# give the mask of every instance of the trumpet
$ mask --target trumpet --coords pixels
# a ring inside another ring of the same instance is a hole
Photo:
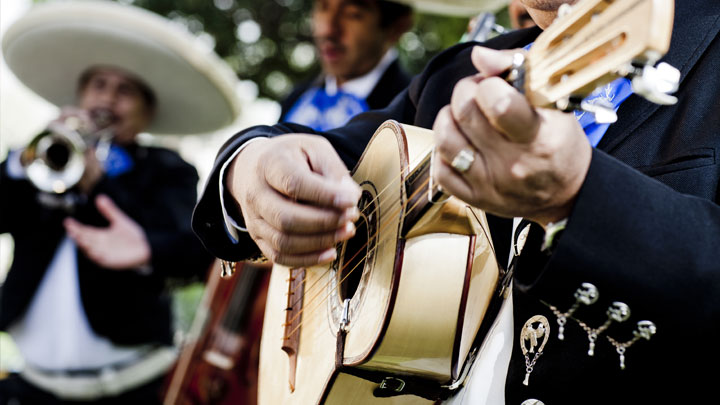
[[[36,188],[47,193],[62,194],[77,184],[83,176],[86,167],[85,158],[85,153],[89,145],[95,144],[95,155],[102,164],[107,157],[112,139],[112,133],[110,129],[106,128],[86,134],[83,129],[79,118],[70,116],[62,122],[53,122],[43,131],[34,137],[22,153],[21,160],[28,178]],[[96,119],[92,121],[103,123],[108,120],[104,118]]]

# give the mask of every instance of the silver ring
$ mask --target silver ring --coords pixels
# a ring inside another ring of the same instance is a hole
[[[468,171],[475,159],[475,153],[473,149],[469,148],[464,148],[457,153],[451,162],[451,166],[457,171],[461,173]]]

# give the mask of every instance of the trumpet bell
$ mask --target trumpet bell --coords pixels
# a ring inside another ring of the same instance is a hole
[[[23,153],[26,164],[26,173],[29,179],[38,189],[50,193],[63,193],[75,185],[81,178],[85,169],[84,153],[85,149],[85,143],[78,133],[74,131],[64,131],[60,132],[47,130],[34,137]]]

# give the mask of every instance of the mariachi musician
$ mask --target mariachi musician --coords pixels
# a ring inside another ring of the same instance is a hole
[[[232,71],[194,37],[161,17],[138,8],[109,2],[60,2],[35,6],[4,34],[3,54],[12,71],[29,88],[63,110],[25,149],[12,150],[0,167],[0,231],[14,237],[14,260],[2,288],[0,307],[0,329],[10,333],[25,363],[21,372],[0,381],[0,404],[27,403],[159,403],[164,375],[175,360],[172,337],[170,296],[165,283],[170,278],[190,279],[204,276],[212,259],[190,230],[190,216],[196,201],[197,171],[172,150],[141,144],[137,135],[145,131],[157,134],[186,134],[211,132],[233,122],[240,106],[234,94],[236,79]]]
[[[354,370],[374,388],[365,391],[411,402],[404,394],[425,396],[455,404],[550,404],[704,403],[716,396],[711,354],[720,333],[720,275],[717,254],[720,243],[720,135],[720,79],[720,4],[715,0],[649,1],[635,0],[521,0],[538,27],[520,30],[478,44],[459,44],[436,57],[386,109],[359,115],[344,127],[322,133],[288,124],[244,130],[224,146],[194,214],[194,228],[215,254],[228,260],[242,260],[263,254],[274,262],[300,268],[342,258],[335,245],[356,235],[357,202],[372,191],[358,186],[347,173],[357,163],[376,128],[389,119],[434,131],[433,178],[448,193],[487,213],[497,263],[505,269],[504,302],[466,379],[456,379],[432,392],[432,383],[414,385],[400,373],[375,380],[363,370]],[[555,85],[584,65],[606,67],[605,72],[633,72],[631,83],[625,74],[575,102],[584,108],[573,113],[535,106],[502,77],[509,71],[521,79],[525,64],[562,56],[542,49],[563,46],[583,24],[592,28],[585,38],[591,43],[604,28],[621,26],[618,40],[601,43],[608,48],[564,47],[567,54],[585,49],[589,57],[571,65],[562,64]],[[651,61],[652,66],[606,65],[605,51],[632,39],[632,30],[656,27],[646,38],[655,39],[664,31],[670,49],[639,56],[635,63]],[[342,355],[358,314],[346,306],[336,326],[338,346],[329,344],[338,368],[348,367]],[[299,371],[308,357],[288,366],[287,355],[275,372]],[[579,19],[577,24],[551,24],[560,13]],[[443,263],[415,269],[420,272],[446,272]],[[589,4],[597,7],[592,14],[571,14]],[[421,366],[410,359],[380,359],[404,361],[405,368]],[[444,7],[452,1],[416,1]],[[568,34],[542,43],[547,33]],[[418,334],[406,337],[407,344],[426,337]],[[609,19],[602,9],[618,11]],[[218,193],[218,184],[225,185],[226,194]],[[304,351],[308,340],[293,348]],[[305,385],[290,385],[297,392]]]

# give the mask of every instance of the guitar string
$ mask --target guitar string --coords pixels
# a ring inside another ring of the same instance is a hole
[[[375,202],[386,192],[390,190],[390,187],[398,183],[403,173],[402,172],[395,178],[373,198],[370,202]],[[433,152],[435,146],[430,146],[430,148],[422,152],[418,157],[414,163],[416,165],[426,159],[429,154]],[[313,284],[305,288],[305,295],[316,287],[316,284],[326,276],[332,269],[330,266]],[[416,190],[407,200],[411,200],[416,197],[418,191],[424,191],[424,188],[427,183],[427,181],[420,186]],[[367,209],[371,207],[376,207],[374,212],[370,213],[361,212],[367,215],[377,214],[377,210],[381,208],[382,200],[378,205],[368,204]],[[288,292],[289,295],[296,293],[298,288],[303,287],[304,282]],[[355,255],[348,260],[349,263],[357,256],[366,245],[359,248]],[[338,249],[345,242],[340,242],[336,244],[336,249]],[[325,285],[321,286],[323,291],[327,286],[327,282]],[[400,212],[391,214],[393,218]],[[294,302],[291,307],[295,306],[298,302]],[[377,235],[372,235],[369,239],[373,238]],[[346,269],[342,268],[341,271]],[[402,210],[405,207],[401,207]]]
[[[333,280],[325,276],[332,269],[327,269],[317,280],[325,279],[327,280],[324,284],[322,289],[313,297],[288,321],[282,325],[284,327],[292,324],[300,315],[304,313],[309,316],[316,310],[323,307],[322,306],[327,300],[333,296],[334,292],[330,291],[321,299],[317,299],[321,294]],[[359,261],[338,283],[340,286],[358,268],[362,261]],[[293,336],[300,328],[305,321],[302,321],[282,339],[286,340]],[[373,252],[385,241],[391,240],[391,237],[379,240],[375,247],[370,249],[367,253]],[[357,250],[356,255],[367,246],[367,242]],[[287,307],[292,308],[300,302],[304,297],[298,299],[293,305]],[[383,226],[388,226],[395,223],[391,221],[387,221]],[[402,208],[396,213],[392,213],[393,217],[399,213],[405,212]],[[377,234],[382,232],[382,229],[373,235],[370,239],[374,238]],[[426,185],[429,181],[424,181],[422,186]],[[348,262],[352,262],[351,258]],[[340,272],[342,273],[343,268]]]
[[[333,268],[328,268],[315,282],[315,284],[321,280],[326,280],[321,289],[316,294],[316,295],[306,300],[307,304],[302,307],[294,317],[287,322],[289,325],[311,305],[316,303],[323,304],[334,293],[330,292],[319,301],[315,300],[320,296],[320,294],[334,281],[326,276]],[[358,261],[353,268],[349,270],[345,276],[337,283],[340,285],[364,262]],[[346,266],[353,262],[353,259],[366,247],[368,242],[362,245],[351,258],[346,261]],[[388,237],[378,242],[375,247],[366,252],[368,255],[375,251],[384,241],[392,239]],[[295,302],[287,307],[292,308],[298,304],[308,294],[304,294],[302,298],[298,298]],[[368,239],[372,240],[377,234],[382,232],[385,229],[381,229]],[[392,225],[395,222],[387,221],[386,226]],[[393,217],[400,212],[395,212],[388,215]],[[339,270],[341,274],[345,267]],[[293,291],[292,294],[297,290],[297,286]],[[411,208],[416,207],[418,203]],[[363,259],[367,259],[366,255]],[[308,311],[308,315],[312,312]]]
[[[346,270],[346,266],[350,265],[363,250],[371,240],[375,238],[377,234],[383,232],[386,226],[390,225],[394,222],[387,221],[389,222],[382,224],[382,228],[378,230],[373,234],[368,236],[368,241],[358,248],[350,258],[344,260],[345,263],[343,267],[339,269],[341,273]],[[309,286],[305,290],[303,297],[307,297],[314,290],[318,288],[320,292],[324,291],[331,281],[331,280],[326,281],[323,285],[319,286],[316,284],[322,281],[320,280],[325,280],[327,275],[334,269],[330,266]],[[299,288],[303,287],[305,283],[305,280],[293,289],[289,291],[288,295],[295,294]],[[401,208],[387,215],[392,218],[393,218],[402,213],[404,207]],[[381,209],[379,206],[375,206],[371,215],[377,214],[377,211]],[[340,249],[345,242],[341,242],[336,245],[336,249]],[[320,293],[306,301],[309,303],[313,301]],[[427,182],[424,182],[418,191],[423,191],[422,187],[426,186]],[[299,303],[296,301],[288,306],[293,307]],[[414,209],[420,202],[418,201],[415,206],[411,207]],[[356,266],[360,265],[363,261],[359,261]],[[366,254],[373,253],[370,249]],[[352,273],[353,269],[349,271],[348,276]],[[410,199],[414,198],[416,194],[414,193]],[[361,258],[365,260],[368,256]],[[305,299],[306,298],[298,298],[298,300]]]
[[[291,325],[302,313],[310,314],[324,303],[334,294],[332,290],[320,300],[317,299],[333,280],[325,276],[333,269],[330,266],[323,274],[321,274],[311,287],[314,287],[321,280],[326,280],[321,289],[312,297],[306,300],[306,304],[290,319],[283,326]],[[430,177],[428,177],[406,200],[397,211],[388,213],[386,217],[394,218],[404,212],[408,212],[407,206],[417,195],[417,193],[426,191],[425,187],[429,184]],[[382,234],[386,227],[395,223],[394,221],[389,220],[383,223],[381,220],[381,225],[377,231],[369,237],[367,242],[362,246],[355,253],[340,270],[341,274],[360,252],[364,252],[364,249],[370,241],[374,239],[378,234]],[[338,283],[340,285],[364,262],[361,260],[354,265]],[[366,252],[364,259],[384,242],[392,238],[388,237],[387,238],[378,240],[375,247]],[[377,200],[381,194],[391,186],[398,183],[399,176],[390,182],[386,188],[372,201]],[[294,308],[300,301],[305,299],[308,293],[304,294],[287,308]],[[301,322],[283,339],[287,339],[291,336],[299,329],[303,322]],[[289,292],[288,295],[293,294],[305,283],[305,279],[297,287]],[[421,160],[425,159],[428,153],[432,153],[432,146],[429,150],[421,155]],[[410,212],[415,209],[422,200],[417,200],[411,208]],[[374,209],[379,209],[382,202]],[[403,218],[408,215],[406,213]],[[311,308],[314,303],[316,305]]]
[[[287,307],[292,308],[296,306],[301,299],[305,300],[308,306],[313,303],[317,299],[333,280],[326,277],[334,268],[328,267],[323,274],[318,277],[311,286],[308,287],[303,295]],[[398,176],[393,179],[389,183],[384,189],[380,191],[377,195],[371,202],[376,201],[394,185],[399,182],[403,173],[401,172]],[[413,163],[417,165],[428,157],[432,152],[434,147],[430,146],[427,150],[423,151]],[[347,260],[345,266],[339,270],[344,271],[349,264],[352,263],[356,256],[362,252],[367,245],[367,241],[364,245],[359,248],[351,258]],[[408,197],[408,201],[412,201],[412,199],[416,197],[418,192],[424,192],[429,179],[429,178]],[[366,209],[374,209],[374,213],[364,213],[367,215],[375,214],[382,206],[384,200],[380,200],[380,203],[376,205],[369,204]],[[306,282],[305,280],[298,285],[287,293],[288,296],[296,294],[298,288],[302,288]],[[398,211],[388,214],[391,218],[395,218],[406,207],[402,206]],[[313,291],[317,284],[323,280],[327,280],[323,284],[318,292]],[[292,323],[304,311],[301,309],[287,324]],[[373,239],[384,229],[379,229],[377,232],[369,237],[368,241]],[[340,282],[341,284],[356,268],[352,268]],[[328,297],[324,297],[320,302],[322,303],[326,301]],[[308,299],[304,299],[313,293],[316,294]],[[359,266],[363,261],[359,261],[355,266]],[[341,242],[336,246],[340,246],[345,242]]]
[[[396,184],[401,178],[403,174],[401,170],[397,177],[391,180],[370,202],[371,203],[375,202],[385,193],[389,191],[391,186]],[[412,164],[417,165],[425,159],[434,150],[434,146],[430,146],[430,148],[422,152]],[[306,294],[310,291],[314,289],[316,283],[323,279],[333,268],[328,268],[313,284],[305,288]],[[378,204],[368,204],[366,209],[370,209],[370,207],[376,207],[376,211],[381,207],[382,201]],[[289,290],[289,294],[294,294],[298,288],[303,288],[304,282],[296,286],[294,290]],[[336,249],[337,249],[345,242],[340,242],[336,244]],[[377,212],[371,213],[360,212],[368,216]],[[416,194],[414,194],[409,198],[414,198]],[[354,260],[354,256],[349,260]],[[422,188],[418,188],[420,191]]]

